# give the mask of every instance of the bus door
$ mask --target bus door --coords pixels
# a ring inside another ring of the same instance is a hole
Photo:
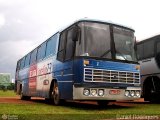
[[[60,61],[60,64],[58,64],[57,63],[56,68],[60,70],[57,71],[60,71],[58,77],[59,75],[59,83],[60,94],[62,91],[61,98],[64,99],[68,99],[72,98],[73,85],[74,79],[74,72],[73,68],[74,62],[74,56],[75,46],[76,40],[75,40],[77,32],[74,25],[67,30],[62,32],[60,36],[60,40],[58,53],[57,60]]]

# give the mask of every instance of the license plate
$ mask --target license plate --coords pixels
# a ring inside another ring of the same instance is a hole
[[[114,95],[119,95],[121,91],[119,90],[111,90],[110,89],[109,94]]]

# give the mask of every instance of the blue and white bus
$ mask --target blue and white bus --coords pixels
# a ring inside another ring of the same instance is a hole
[[[98,105],[103,105],[108,103],[108,101],[125,100],[132,100],[139,99],[141,94],[140,79],[140,74],[139,65],[136,58],[135,49],[135,43],[134,30],[125,26],[119,25],[113,23],[95,20],[83,19],[84,20],[79,20],[62,30],[56,33],[32,51],[26,55],[17,62],[16,75],[16,89],[17,93],[21,95],[21,99],[29,99],[34,96],[38,97],[42,97],[51,100],[55,105],[59,105],[62,101],[67,100],[92,100],[97,101]]]

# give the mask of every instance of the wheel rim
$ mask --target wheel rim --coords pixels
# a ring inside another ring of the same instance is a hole
[[[57,105],[59,102],[59,92],[57,83],[54,84],[53,95],[54,103]]]

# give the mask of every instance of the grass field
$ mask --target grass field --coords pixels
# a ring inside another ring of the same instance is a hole
[[[12,90],[10,90],[4,91],[0,90],[0,97],[16,97],[16,93]]]
[[[130,105],[124,106],[112,104],[111,104],[104,108],[100,108],[98,105],[73,102],[68,102],[63,106],[56,106],[45,103],[44,100],[32,100],[31,104],[26,103],[22,104],[11,103],[13,104],[7,103],[0,103],[0,114],[2,115],[7,114],[5,115],[9,115],[12,117],[17,116],[19,120],[104,120],[109,118],[123,120],[121,119],[126,117],[130,118],[139,117],[144,117],[148,116],[154,118],[158,120],[160,117],[160,104],[156,104],[142,103],[144,102],[138,103],[126,103]],[[10,92],[8,91],[9,94],[13,95],[11,91]],[[3,92],[0,92],[0,97],[2,93]],[[1,120],[1,115],[0,118]],[[143,119],[138,119],[141,120]],[[153,119],[148,119],[151,120]]]

